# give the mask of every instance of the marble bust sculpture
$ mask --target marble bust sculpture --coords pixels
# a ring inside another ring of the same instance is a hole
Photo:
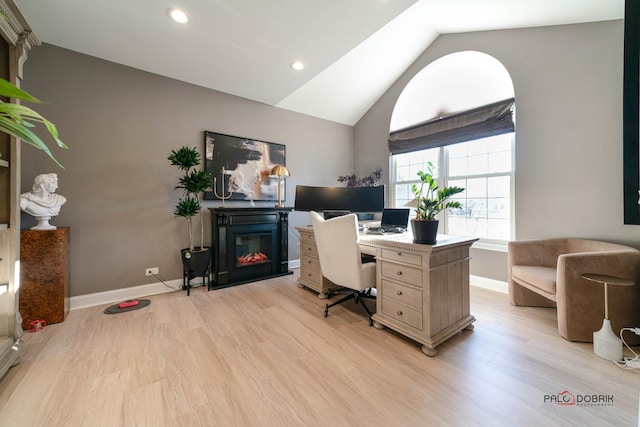
[[[58,215],[61,207],[66,201],[65,197],[54,193],[58,187],[58,178],[56,173],[49,173],[47,174],[41,174],[35,177],[31,192],[27,192],[20,195],[20,206],[21,210],[33,216],[38,220],[38,224],[30,229],[35,230],[56,230],[55,226],[49,224],[50,217]]]

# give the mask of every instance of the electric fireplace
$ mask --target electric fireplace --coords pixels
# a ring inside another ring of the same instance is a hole
[[[221,288],[283,275],[292,274],[288,267],[288,215],[292,208],[210,208],[212,224],[212,244],[213,248],[212,269],[213,274],[212,283],[212,288]]]

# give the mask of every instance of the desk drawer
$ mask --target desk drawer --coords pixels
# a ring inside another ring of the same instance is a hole
[[[387,297],[410,306],[418,310],[422,310],[422,291],[392,282],[383,279],[381,284],[382,288],[382,293],[384,297]]]
[[[302,255],[303,254],[309,255],[317,257],[318,255],[317,249],[315,243],[306,242],[302,242],[301,247],[302,251]]]
[[[314,244],[315,246],[315,238],[313,233],[311,232],[300,232],[300,240],[304,242],[309,242]]]
[[[421,269],[407,266],[386,261],[381,261],[381,275],[383,278],[387,278],[421,287],[422,285],[422,273]]]
[[[382,312],[386,315],[409,325],[417,329],[422,330],[422,311],[416,310],[387,297],[383,297],[382,302]]]
[[[382,249],[381,254],[382,254],[382,258],[390,260],[399,261],[420,266],[422,265],[422,256],[417,254],[409,253],[404,251],[387,249]]]
[[[301,268],[307,268],[305,269],[311,268],[320,271],[321,269],[319,259],[315,257],[303,253],[301,257]]]
[[[302,264],[300,271],[300,278],[304,280],[305,282],[309,282],[315,285],[319,288],[321,287],[323,281],[323,277],[320,270],[311,267],[307,265]]]

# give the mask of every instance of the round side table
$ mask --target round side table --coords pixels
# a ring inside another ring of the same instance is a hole
[[[613,331],[609,318],[608,307],[608,285],[625,286],[635,285],[635,282],[631,280],[608,275],[586,273],[581,275],[584,279],[595,282],[600,283],[604,285],[605,308],[605,315],[602,327],[599,331],[595,331],[593,335],[594,353],[602,358],[613,361],[622,361],[623,353],[622,341]]]

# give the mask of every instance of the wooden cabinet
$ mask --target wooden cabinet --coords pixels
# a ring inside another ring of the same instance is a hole
[[[298,280],[299,286],[309,288],[319,293],[319,298],[326,299],[330,289],[336,289],[340,287],[322,276],[315,239],[313,234],[313,230],[309,227],[296,227],[300,235],[300,275]]]
[[[47,324],[59,323],[64,321],[69,311],[70,247],[70,227],[59,227],[54,230],[22,230],[20,242],[21,260],[21,285],[19,293],[19,306],[22,319],[22,328],[26,330],[32,321],[45,320]]]
[[[370,253],[375,252],[377,265],[377,291],[376,312],[373,316],[374,326],[378,328],[388,327],[422,344],[422,351],[429,356],[437,355],[437,346],[463,329],[472,329],[472,322],[476,320],[470,313],[469,288],[469,248],[476,239],[440,236],[437,245],[427,245],[413,244],[409,236],[403,235],[374,237],[363,235],[360,241],[361,248]]]

